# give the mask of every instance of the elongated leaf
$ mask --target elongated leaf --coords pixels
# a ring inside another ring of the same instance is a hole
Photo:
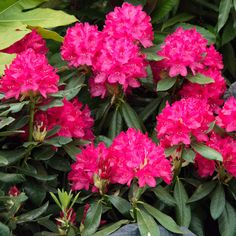
[[[148,211],[148,213],[152,215],[163,227],[170,231],[174,233],[181,234],[183,233],[179,227],[171,217],[163,213],[157,209],[149,205],[150,204],[143,203],[144,208]]]
[[[57,137],[55,137],[48,140],[45,140],[44,143],[52,145],[56,147],[60,147],[71,142],[73,140],[70,138],[59,136]]]
[[[129,212],[131,208],[131,207],[130,203],[126,200],[118,196],[108,196],[108,198],[111,203],[122,215],[129,216]]]
[[[101,220],[102,210],[102,205],[100,201],[99,201],[92,204],[91,205],[87,213],[84,224],[84,230],[83,230],[81,235],[84,236],[89,236],[93,235],[96,231],[99,225]]]
[[[171,196],[167,190],[160,185],[156,186],[158,187],[152,189],[152,190],[159,199],[166,204],[170,206],[175,206],[176,204],[176,203],[175,199]]]
[[[47,160],[54,156],[54,154],[57,152],[50,146],[42,146],[40,147],[36,149],[35,148],[32,154],[34,158],[34,159],[39,160]]]
[[[9,65],[13,60],[16,56],[15,54],[11,54],[3,53],[1,51],[0,56],[0,75],[3,75],[4,73],[4,71],[6,67],[6,65]]]
[[[205,197],[211,193],[215,187],[216,185],[216,181],[209,181],[211,182],[207,182],[200,185],[198,187],[190,198],[189,197],[188,203],[191,203],[199,200]]]
[[[193,150],[189,149],[185,149],[187,148],[183,149],[182,158],[188,162],[194,163],[194,161],[196,154]]]
[[[186,204],[188,200],[188,196],[186,191],[183,185],[179,179],[177,179],[174,189],[174,197],[176,201],[176,214],[177,222],[179,225],[188,227],[191,221],[191,211],[190,206]]]
[[[157,3],[156,10],[157,11],[153,12],[152,17],[152,22],[155,23],[159,23],[159,21],[163,19],[178,3],[178,0],[159,0]]]
[[[0,150],[0,166],[6,166],[14,163],[19,160],[23,158],[26,153],[25,149],[19,149],[17,150]],[[5,162],[3,163],[1,163],[1,158],[5,159]]]
[[[235,12],[236,10],[236,0],[233,0],[233,5]]]
[[[0,172],[0,182],[9,183],[13,184],[20,183],[25,181],[25,177],[21,174],[13,174]]]
[[[160,236],[160,231],[156,223],[152,217],[144,211],[137,209],[137,221],[139,229],[141,236]]]
[[[41,215],[47,210],[48,206],[49,203],[47,201],[44,205],[39,208],[33,210],[21,215],[16,218],[17,225],[18,224],[19,224],[31,221],[35,219]]]
[[[219,227],[220,235],[223,236],[235,236],[236,228],[235,222],[236,214],[235,210],[229,202],[226,202],[224,210],[218,221],[219,223]]]
[[[116,109],[113,114],[109,128],[109,131],[108,136],[110,139],[114,139],[122,130],[122,117],[119,110],[117,109]]]
[[[133,127],[137,129],[138,130],[143,130],[143,125],[141,123],[139,118],[137,114],[129,104],[125,102],[121,106],[121,112],[124,119],[128,127]]]
[[[222,39],[221,46],[225,45],[226,44],[232,40],[236,37],[236,30],[232,30],[233,28],[234,20],[232,19],[230,19],[227,23],[223,30]]]
[[[121,226],[129,223],[129,220],[121,220],[117,222],[108,226],[103,229],[99,231],[92,235],[95,236],[102,236],[109,235],[114,232],[121,227]]]
[[[188,21],[194,18],[194,16],[187,13],[183,13],[179,14],[169,19],[165,22],[163,23],[162,28],[161,30],[163,31],[165,29],[178,23]]]
[[[193,76],[188,76],[186,77],[191,83],[204,84],[214,83],[214,79],[211,78],[203,75],[201,74],[197,74]]]
[[[14,121],[15,121],[15,118],[11,117],[5,117],[1,119],[0,122],[0,129],[1,129],[6,126],[10,124]]]
[[[197,213],[193,212],[192,214],[190,226],[190,230],[198,236],[202,236],[206,235],[204,233],[204,221],[201,216],[200,214],[200,217]]]
[[[222,161],[223,159],[221,154],[214,149],[211,148],[201,143],[195,143],[191,144],[192,148],[198,153],[202,155],[204,157],[211,160],[215,160]]]
[[[164,58],[158,55],[157,56],[157,51],[161,48],[158,46],[153,46],[151,47],[142,49],[142,54],[143,52],[146,56],[146,59],[152,61],[159,61],[163,59]]]
[[[76,160],[76,155],[80,153],[81,151],[81,149],[74,145],[73,142],[68,144],[67,144],[63,146],[63,148],[70,157],[74,160]]]
[[[171,88],[173,87],[176,82],[177,78],[164,78],[166,79],[162,79],[158,81],[157,86],[157,90],[158,92],[162,91],[166,91]]]
[[[214,191],[212,195],[210,207],[210,212],[213,219],[215,219],[219,218],[224,210],[225,206],[225,194],[224,189],[221,183],[219,183]]]
[[[219,32],[221,29],[225,24],[229,16],[230,10],[232,5],[232,1],[230,0],[221,0],[220,3],[219,7],[218,24],[217,31]]]
[[[10,231],[8,226],[0,222],[0,235],[5,236],[10,236]]]

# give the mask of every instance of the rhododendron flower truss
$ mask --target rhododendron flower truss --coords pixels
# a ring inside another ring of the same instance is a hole
[[[216,133],[212,133],[210,138],[209,140],[206,144],[210,147],[216,150],[222,154],[223,159],[223,163],[212,161],[214,160],[207,160],[201,156],[197,155],[195,160],[199,175],[203,177],[211,176],[214,172],[215,169],[217,169],[220,178],[222,174],[224,175],[223,178],[226,174],[222,173],[222,169],[226,170],[229,174],[235,177],[236,177],[236,140],[235,140],[231,137],[222,137]]]
[[[218,125],[223,128],[226,129],[227,132],[231,132],[236,131],[236,100],[234,97],[230,97],[225,103],[223,107],[220,111],[218,116],[216,119]]]
[[[34,50],[36,52],[34,53],[46,54],[48,50],[46,46],[46,43],[44,39],[34,30],[32,30],[32,32],[28,34],[22,39],[19,41],[18,41],[9,47],[3,50],[1,50],[2,52],[9,53],[9,54],[16,53],[18,54],[23,52],[30,48]]]
[[[90,187],[92,187],[92,191],[98,191],[98,190],[102,193],[106,192],[108,183],[109,183],[112,174],[112,167],[113,163],[108,156],[109,152],[104,143],[98,143],[100,144],[96,147],[92,144],[83,149],[81,153],[76,156],[76,161],[71,167],[71,171],[68,176],[68,178],[72,184],[72,190],[77,190],[84,189],[89,190]]]
[[[151,23],[151,19],[142,9],[141,5],[137,6],[133,6],[132,4],[127,3],[123,3],[122,7],[115,7],[114,11],[107,14],[104,29],[104,33],[118,39],[124,37],[132,40],[133,42],[138,41],[145,47],[148,47],[152,46],[152,41],[154,37],[153,31]]]
[[[58,90],[57,84],[59,80],[59,76],[55,72],[54,68],[48,64],[47,58],[42,54],[37,54],[33,49],[29,49],[17,55],[17,56],[9,67],[5,69],[5,74],[0,81],[0,91],[5,94],[6,99],[14,97],[18,99],[21,94],[26,97],[30,96],[41,95],[45,98],[51,93],[56,93]]]
[[[36,115],[36,123],[40,125],[41,123],[45,125],[47,130],[49,130],[56,126],[60,126],[60,130],[57,133],[58,136],[77,138],[88,140],[93,140],[94,136],[92,130],[91,131],[94,121],[92,117],[89,109],[87,105],[85,106],[75,98],[73,101],[67,101],[65,98],[63,101],[64,106],[50,108],[45,112],[38,112]]]
[[[157,124],[156,129],[158,137],[161,143],[165,147],[169,147],[175,145],[183,144],[188,145],[191,143],[191,138],[194,137],[198,141],[207,141],[208,139],[206,132],[208,130],[210,123],[214,121],[214,117],[207,102],[203,100],[194,98],[189,98],[185,99],[182,99],[179,101],[174,102],[171,106],[167,103],[166,107],[163,110],[157,117]]]
[[[61,54],[63,59],[69,62],[69,65],[76,67],[80,66],[81,65],[85,65],[92,66],[94,62],[94,58],[96,54],[96,53],[99,49],[101,38],[101,32],[99,32],[97,26],[93,26],[88,24],[89,23],[77,23],[75,26],[68,29],[61,49]]]
[[[148,184],[151,188],[156,186],[156,178],[162,178],[168,185],[171,181],[172,177],[171,166],[170,161],[165,158],[164,150],[162,147],[158,146],[146,135],[138,131],[133,128],[129,128],[126,132],[122,132],[114,139],[113,143],[110,148],[110,154],[115,160],[115,165],[113,166],[112,179],[112,183],[117,183],[130,185],[133,179],[137,178],[140,187],[143,187]]]

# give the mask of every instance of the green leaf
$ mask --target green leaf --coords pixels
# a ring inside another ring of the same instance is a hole
[[[163,213],[157,209],[146,203],[143,203],[144,208],[148,211],[148,213],[152,215],[163,227],[170,231],[174,233],[181,234],[183,233],[179,227],[171,217]]]
[[[10,124],[14,121],[15,121],[15,118],[11,117],[3,117],[2,119],[1,117],[0,124],[0,129],[1,129],[6,126]]]
[[[166,91],[171,88],[173,87],[177,80],[177,78],[173,78],[167,77],[169,78],[165,78],[158,81],[157,86],[157,90],[158,92],[162,91]]]
[[[135,209],[137,210],[137,222],[138,226],[141,236],[160,236],[160,231],[154,219],[148,214],[146,212],[139,209]]]
[[[44,143],[47,144],[52,145],[56,147],[60,147],[71,142],[73,140],[70,138],[60,136],[56,137],[55,137],[48,140],[45,140]]]
[[[176,201],[176,205],[175,210],[176,208],[176,213],[177,223],[182,226],[188,227],[190,225],[191,219],[191,209],[189,205],[187,205],[188,197],[188,196],[183,184],[182,183],[178,178],[177,180],[174,189],[174,197]]]
[[[153,114],[157,109],[157,108],[159,105],[162,99],[162,97],[157,97],[159,98],[156,98],[149,103],[141,112],[139,115],[140,118],[144,121],[146,121],[149,116]]]
[[[176,204],[176,203],[175,199],[171,196],[167,190],[160,185],[156,186],[158,187],[152,189],[152,190],[156,196],[156,197],[169,206],[175,206]]]
[[[9,183],[13,184],[14,182],[14,184],[23,182],[25,181],[25,177],[21,174],[12,174],[0,172],[0,182]]]
[[[96,145],[101,142],[104,142],[107,147],[108,147],[112,144],[112,140],[109,138],[105,136],[101,135],[100,135],[96,137],[95,142]]]
[[[233,25],[234,23],[233,19],[230,18],[230,19],[227,23],[223,30],[222,39],[221,46],[222,46],[228,43],[236,37],[236,30],[231,30],[233,29]]]
[[[220,234],[222,236],[235,236],[236,228],[235,222],[236,216],[235,208],[228,202],[226,202],[224,210],[218,221]]]
[[[121,220],[117,222],[108,226],[103,229],[99,231],[92,235],[95,236],[102,236],[109,235],[119,229],[121,226],[129,223],[129,220]]]
[[[66,172],[70,171],[71,167],[70,169],[70,162],[64,157],[56,156],[52,158],[47,162],[50,167],[56,170],[63,171],[61,172]]]
[[[136,112],[135,111],[128,103],[125,102],[121,104],[121,113],[125,121],[127,126],[129,127],[133,127],[137,129],[143,131],[143,125],[140,120]]]
[[[6,166],[14,163],[18,161],[23,158],[26,153],[25,149],[18,149],[16,150],[0,150],[0,166]],[[5,159],[4,163],[1,162],[1,159]]]
[[[225,206],[225,194],[224,189],[221,183],[219,183],[215,189],[212,195],[211,199],[210,208],[210,212],[213,219],[215,220],[220,217],[224,210]]]
[[[126,200],[118,196],[108,196],[108,198],[111,203],[121,214],[125,216],[129,216],[130,215],[130,211],[131,207],[130,203]]]
[[[16,54],[9,54],[0,52],[0,76],[4,74],[4,69],[5,71],[6,65],[12,64],[11,63],[16,56]],[[0,31],[1,33],[1,29]]]
[[[163,31],[165,29],[178,23],[188,21],[194,18],[196,16],[192,15],[191,15],[187,13],[181,13],[169,19],[165,22],[163,24],[161,30]]]
[[[222,161],[223,159],[221,154],[217,151],[201,143],[192,143],[191,146],[196,152],[200,154],[204,157],[211,160],[215,160]]]
[[[53,100],[47,104],[40,106],[39,107],[40,110],[45,111],[49,109],[50,108],[56,107],[60,107],[64,105],[64,104],[61,99],[55,99]]]
[[[203,236],[205,235],[204,230],[205,230],[204,227],[204,219],[202,219],[201,215],[197,214],[194,210],[194,212],[192,212],[191,221],[189,229],[198,236]]]
[[[32,153],[34,159],[37,160],[47,160],[51,158],[55,155],[56,151],[50,146],[41,146],[41,147],[34,149]]]
[[[45,198],[46,196],[46,192],[41,184],[36,181],[32,180],[27,180],[24,184],[24,190],[25,192],[29,198],[35,205],[40,206]]]
[[[53,232],[57,233],[58,231],[57,225],[52,221],[49,219],[51,215],[47,215],[49,216],[42,217],[37,220],[37,223],[43,226],[52,232]]]
[[[90,236],[94,234],[99,226],[101,220],[102,210],[102,205],[100,201],[91,204],[86,216],[84,223],[84,229],[81,234],[83,236]]]
[[[157,1],[157,4],[155,12],[153,12],[152,17],[152,22],[155,23],[159,23],[163,18],[169,14],[174,7],[178,4],[178,0],[161,0]]]
[[[160,61],[164,58],[158,55],[157,56],[157,52],[160,48],[160,46],[156,45],[154,46],[147,48],[142,49],[142,54],[143,52],[146,56],[146,59],[150,61]]]
[[[117,109],[116,108],[112,116],[111,123],[110,123],[108,136],[110,139],[114,139],[122,130],[122,117],[119,110]]]
[[[183,149],[182,157],[185,161],[189,162],[194,163],[194,161],[196,154],[194,151],[188,148],[189,149],[184,148],[186,149]]]
[[[235,12],[236,10],[236,0],[233,0],[233,5]]]
[[[220,3],[219,8],[218,23],[217,31],[218,33],[225,24],[229,16],[230,10],[232,5],[232,1],[230,0],[221,0]]]
[[[72,143],[70,143],[65,145],[64,144],[63,148],[66,152],[72,159],[72,160],[76,160],[76,155],[80,153],[81,151],[81,149],[76,146]]]
[[[211,181],[209,182],[204,183],[200,185],[199,185],[191,197],[189,198],[188,203],[196,202],[196,201],[200,200],[205,197],[209,195],[212,192],[216,185],[216,181]]]
[[[214,79],[211,78],[203,75],[201,74],[197,74],[195,75],[187,76],[186,79],[188,79],[191,83],[204,84],[214,83],[215,82]]]
[[[47,210],[48,206],[49,203],[47,201],[44,205],[38,208],[31,211],[29,211],[26,213],[16,217],[16,223],[19,224],[31,221],[35,219],[41,215]]]
[[[11,234],[10,235],[10,231],[9,227],[1,222],[0,223],[0,235],[5,236],[10,236]]]
[[[147,0],[127,0],[125,1],[131,3],[131,4],[136,6],[140,5],[144,6],[146,4]]]

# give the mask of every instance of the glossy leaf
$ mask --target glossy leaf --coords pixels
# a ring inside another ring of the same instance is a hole
[[[122,215],[129,216],[129,212],[131,208],[131,207],[130,203],[126,200],[118,196],[108,196],[108,198],[111,203]]]
[[[218,24],[217,31],[219,32],[221,29],[225,24],[229,16],[230,10],[232,5],[232,1],[230,0],[221,0],[220,3],[219,7]]]
[[[25,149],[18,149],[16,150],[0,150],[0,166],[6,166],[14,163],[20,160],[24,157],[26,153]],[[1,162],[1,158],[2,160],[4,159],[5,161],[3,162],[5,163]]]
[[[112,118],[110,123],[108,136],[110,139],[114,139],[122,130],[122,117],[119,110],[117,109],[115,109],[114,114],[113,112]]]
[[[3,53],[1,51],[0,56],[0,76],[4,74],[4,71],[6,67],[6,65],[9,65],[13,60],[16,56],[15,54],[11,54]]]
[[[214,79],[211,78],[201,74],[197,74],[193,76],[188,76],[186,77],[191,83],[204,84],[214,83]]]
[[[189,149],[184,148],[186,149],[183,149],[182,156],[183,159],[188,162],[194,163],[194,161],[196,154],[194,151],[188,148]]]
[[[161,48],[158,46],[153,46],[151,47],[142,49],[142,54],[143,52],[146,56],[146,59],[152,61],[160,61],[164,58],[158,55],[157,56],[157,51]]]
[[[173,78],[167,77],[169,78],[165,78],[158,81],[157,86],[157,90],[158,92],[162,91],[166,91],[171,88],[173,87],[177,80],[177,78]]]
[[[0,235],[5,236],[10,236],[11,234],[10,235],[10,231],[9,227],[1,222],[0,223]]]
[[[0,172],[0,182],[6,183],[17,184],[15,183],[20,183],[25,181],[25,179],[24,175],[20,174],[13,174]]]
[[[167,190],[160,185],[156,186],[158,187],[152,189],[152,190],[156,196],[156,197],[169,206],[174,206],[176,205],[176,201],[175,200],[170,194]]]

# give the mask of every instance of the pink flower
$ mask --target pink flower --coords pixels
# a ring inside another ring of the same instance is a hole
[[[36,52],[34,53],[46,54],[48,50],[46,47],[46,43],[40,35],[34,30],[32,30],[32,32],[28,34],[22,39],[18,41],[9,47],[1,51],[9,54],[16,53],[18,54],[23,52],[30,48],[34,50]]]
[[[221,153],[223,158],[223,162],[222,165],[225,170],[233,176],[236,177],[236,140],[228,136],[223,138],[219,135],[215,133],[212,133],[210,139],[206,144],[210,147],[216,150]],[[210,160],[206,160],[206,159],[200,156],[198,156],[196,160],[199,175],[203,177],[210,176],[213,174],[213,166],[220,167],[218,162],[217,166],[214,161]]]
[[[212,113],[208,104],[204,100],[193,98],[186,99],[182,99],[179,101],[174,102],[171,106],[167,103],[166,107],[162,111],[157,117],[157,126],[156,128],[158,137],[164,147],[167,147],[175,145],[183,144],[190,145],[192,136],[193,136],[199,141],[207,141],[208,139],[206,132],[209,128],[209,124],[214,121],[214,117]]]
[[[211,46],[208,48],[206,48],[206,54],[204,58],[203,63],[206,67],[214,69],[218,69],[219,70],[223,69],[223,65],[222,56],[219,52],[218,53],[213,45],[209,45]]]
[[[59,80],[59,76],[55,72],[54,68],[48,64],[46,57],[42,54],[38,54],[32,49],[28,49],[17,56],[9,67],[5,69],[5,74],[0,81],[0,91],[5,94],[6,99],[14,97],[18,99],[20,95],[28,96],[32,95],[36,95],[41,94],[45,99],[49,93],[56,93],[58,90],[57,84]]]
[[[20,190],[15,186],[11,186],[8,192],[8,195],[12,197],[16,197],[16,196],[20,195]]]
[[[138,78],[146,77],[146,63],[144,55],[140,54],[138,46],[134,44],[129,40],[125,38],[115,39],[111,37],[107,37],[103,39],[103,43],[94,63],[93,68],[94,73],[93,82],[90,81],[91,87],[98,85],[101,91],[97,93],[104,96],[104,88],[107,84],[113,86],[118,84],[123,87],[124,91],[129,87],[135,88],[140,86]],[[95,95],[95,93],[92,94]]]
[[[226,129],[227,132],[231,132],[236,131],[236,100],[234,97],[230,97],[225,103],[223,107],[220,111],[218,116],[216,119],[218,125],[223,128]]]
[[[100,44],[101,32],[99,32],[97,26],[93,26],[88,23],[77,23],[76,25],[68,29],[62,46],[61,49],[61,54],[63,59],[69,62],[69,65],[77,67],[81,65],[86,65],[90,66],[93,65],[94,61],[94,57],[96,53],[99,49]]]
[[[132,6],[134,5],[127,3],[123,3],[122,7],[115,7],[114,11],[106,15],[106,19],[104,28],[103,32],[117,39],[124,38],[122,37],[132,40],[133,42],[138,41],[145,47],[149,47],[153,45],[152,41],[154,37],[153,31],[151,23],[151,19],[142,9],[142,5],[136,6]]]
[[[164,58],[159,64],[163,69],[168,71],[170,77],[174,77],[178,75],[185,76],[188,74],[188,69],[190,69],[194,75],[196,70],[204,67],[202,63],[203,57],[206,52],[207,44],[207,40],[202,37],[201,34],[196,31],[196,29],[189,29],[185,30],[179,27],[174,33],[167,36],[158,54]]]
[[[147,184],[151,187],[156,187],[156,182],[155,178],[162,178],[168,185],[171,181],[172,177],[171,169],[171,165],[169,161],[165,157],[164,150],[162,147],[158,146],[147,136],[138,131],[133,128],[129,128],[126,132],[121,132],[113,141],[113,143],[110,148],[110,154],[115,160],[115,165],[113,166],[112,177],[112,183],[117,183],[130,185],[132,180],[137,177],[140,188],[143,187]]]
[[[180,95],[185,98],[192,97],[201,99],[206,100],[211,107],[213,111],[215,111],[219,110],[219,106],[221,106],[223,102],[222,96],[226,90],[226,83],[220,71],[216,69],[209,69],[205,70],[202,70],[201,73],[202,74],[213,79],[214,79],[215,82],[213,83],[202,85],[194,83],[188,82],[184,85],[180,91]]]
[[[72,190],[77,190],[84,189],[89,190],[90,186],[92,186],[92,191],[97,191],[100,187],[100,190],[106,191],[107,184],[110,182],[110,178],[112,174],[111,168],[112,162],[108,156],[109,152],[104,143],[98,143],[100,144],[96,147],[92,144],[83,149],[81,153],[76,156],[77,160],[71,167],[71,171],[68,176],[68,178],[72,184]]]
[[[94,136],[91,129],[94,123],[93,119],[91,117],[90,111],[86,104],[83,108],[83,104],[76,99],[72,101],[67,101],[65,98],[63,101],[64,106],[49,108],[46,113],[40,111],[36,116],[36,123],[39,124],[42,122],[47,128],[49,130],[56,126],[60,126],[61,127],[57,134],[59,136],[67,137],[84,139],[89,140],[93,140]]]

